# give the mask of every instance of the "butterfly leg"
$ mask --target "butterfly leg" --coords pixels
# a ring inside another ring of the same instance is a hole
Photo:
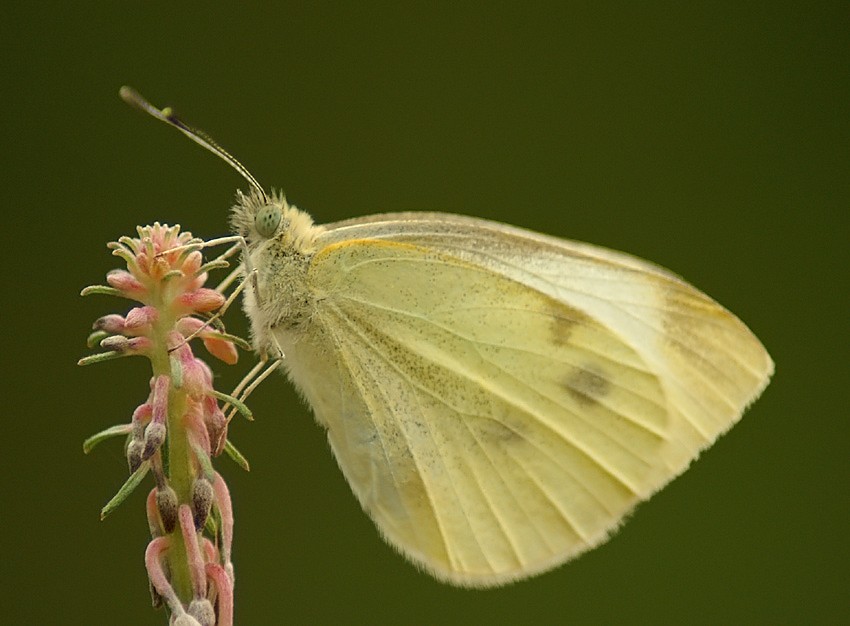
[[[282,352],[280,357],[270,361],[268,355],[263,354],[257,364],[251,369],[234,389],[231,395],[243,402],[278,366],[282,360]],[[225,419],[228,424],[235,415],[238,409],[233,407]]]

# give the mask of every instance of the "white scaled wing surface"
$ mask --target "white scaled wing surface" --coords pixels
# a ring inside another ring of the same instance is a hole
[[[463,586],[493,586],[544,571],[604,541],[631,509],[681,473],[700,452],[734,424],[767,383],[773,367],[767,352],[744,324],[714,301],[663,269],[626,255],[476,219],[440,214],[392,214],[332,224],[318,238],[308,274],[308,287],[320,297],[309,330],[295,340],[279,332],[291,375],[326,428],[333,451],[357,498],[391,544],[438,578]]]

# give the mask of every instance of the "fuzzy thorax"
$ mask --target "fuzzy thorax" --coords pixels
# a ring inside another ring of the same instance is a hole
[[[315,295],[309,287],[307,277],[308,267],[314,253],[316,237],[324,231],[324,227],[315,225],[308,214],[288,204],[282,193],[274,192],[269,200],[255,193],[249,195],[239,192],[232,211],[231,224],[235,232],[247,240],[251,268],[257,272],[257,294],[250,286],[245,292],[243,305],[252,325],[253,342],[257,351],[274,353],[276,344],[271,331],[298,334],[302,326],[308,321],[315,306]],[[269,205],[276,207],[281,213],[280,222],[272,237],[263,237],[258,231],[255,224],[257,212]]]

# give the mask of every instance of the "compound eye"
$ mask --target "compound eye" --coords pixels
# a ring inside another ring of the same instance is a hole
[[[255,219],[255,226],[257,231],[262,237],[271,238],[275,233],[281,221],[281,212],[278,207],[271,205],[264,205],[257,213]]]

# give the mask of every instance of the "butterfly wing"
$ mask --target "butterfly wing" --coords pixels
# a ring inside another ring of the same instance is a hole
[[[463,586],[495,585],[548,569],[602,542],[630,510],[684,470],[695,456],[734,423],[766,384],[773,365],[759,342],[741,322],[707,297],[665,271],[629,256],[479,220],[436,214],[400,214],[332,225],[320,238],[307,280],[320,297],[311,332],[286,347],[291,375],[325,425],[334,454],[357,497],[389,542],[437,577]]]

